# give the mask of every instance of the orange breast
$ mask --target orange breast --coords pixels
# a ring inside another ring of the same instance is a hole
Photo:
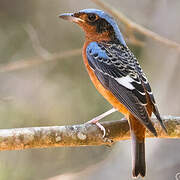
[[[103,86],[97,78],[93,71],[90,67],[88,63],[86,52],[86,48],[89,43],[90,42],[86,42],[84,45],[83,50],[83,55],[84,63],[87,69],[89,75],[94,85],[97,89],[112,106],[117,109],[128,119],[129,117],[129,112],[125,106],[119,102],[117,98],[109,91],[103,87]]]

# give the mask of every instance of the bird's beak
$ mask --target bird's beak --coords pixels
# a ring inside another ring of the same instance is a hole
[[[63,19],[68,20],[68,21],[77,23],[84,22],[84,20],[80,19],[82,18],[76,17],[75,18],[74,13],[63,13],[65,14],[60,14],[59,17]]]

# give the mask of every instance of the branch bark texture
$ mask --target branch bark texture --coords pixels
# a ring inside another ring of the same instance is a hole
[[[0,129],[0,151],[7,150],[20,150],[34,148],[60,147],[75,146],[82,146],[105,145],[110,145],[117,141],[123,140],[130,139],[129,125],[127,120],[115,120],[117,121],[103,122],[102,123],[106,130],[106,134],[105,138],[102,138],[102,133],[100,129],[95,125],[86,123],[86,124],[67,126],[62,126],[40,127],[23,128],[11,129]],[[157,130],[158,138],[180,138],[180,117],[164,116],[163,119],[166,126],[168,130],[168,135],[163,131],[160,126],[156,119],[153,119],[155,127]],[[146,133],[146,137],[151,138],[149,137],[154,137],[147,129]]]

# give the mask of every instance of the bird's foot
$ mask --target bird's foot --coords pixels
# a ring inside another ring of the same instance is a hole
[[[98,126],[103,133],[103,136],[102,137],[104,138],[106,134],[106,128],[105,130],[104,126],[101,125],[96,118],[95,118],[91,120],[86,123],[96,124],[97,126],[97,128]]]
[[[87,122],[88,123],[96,124],[103,132],[103,138],[104,138],[106,134],[106,130],[105,129],[98,121],[107,116],[111,114],[112,114],[112,113],[117,111],[117,109],[113,108],[109,110],[98,116]]]

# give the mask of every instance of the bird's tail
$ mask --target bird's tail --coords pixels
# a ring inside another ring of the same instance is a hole
[[[136,176],[141,175],[143,177],[145,176],[146,172],[145,155],[145,144],[144,139],[140,141],[136,136],[132,130],[131,134],[132,140],[132,173],[133,177],[138,177]]]

